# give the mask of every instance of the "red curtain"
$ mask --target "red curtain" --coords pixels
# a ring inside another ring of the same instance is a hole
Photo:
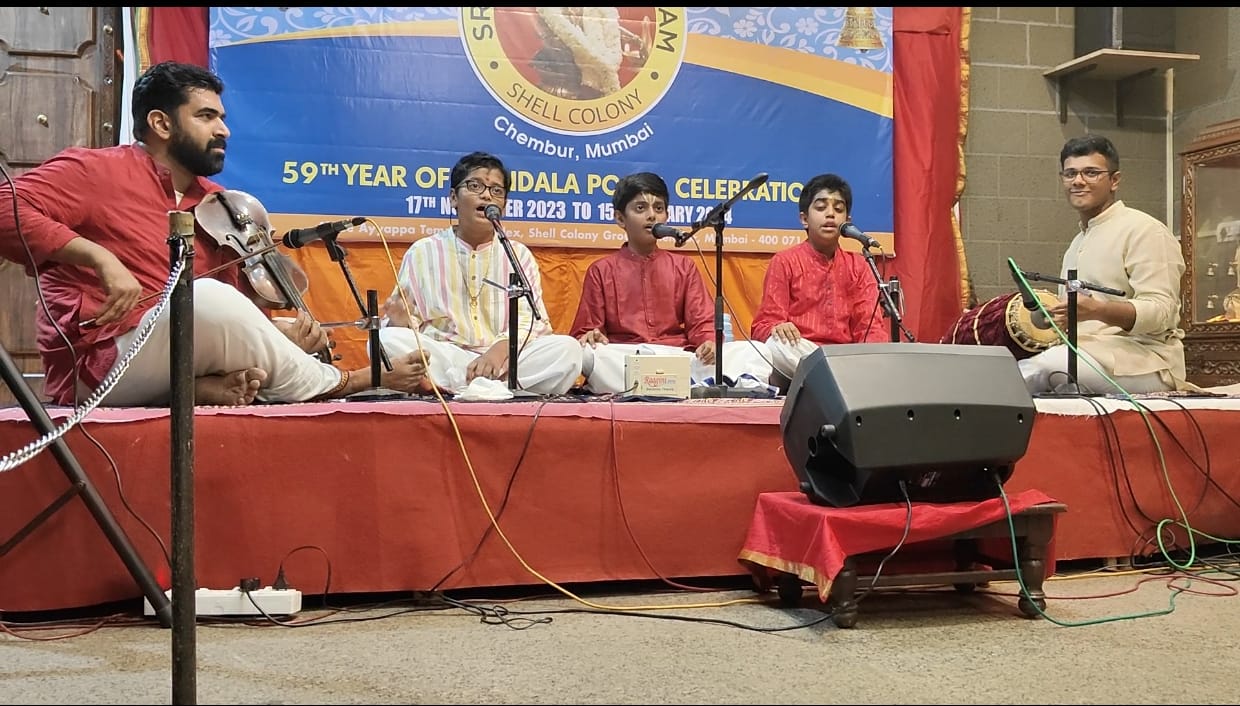
[[[151,65],[167,60],[196,64],[204,67],[208,67],[208,48],[209,7],[143,7],[134,9],[136,20],[141,72]]]
[[[894,228],[897,254],[888,273],[900,277],[905,305],[905,325],[919,341],[936,341],[962,313],[964,266],[954,209],[963,185],[963,144],[967,112],[967,7],[894,8],[893,12],[894,102]],[[149,47],[149,63],[172,59],[208,66],[208,8],[139,8],[150,15],[144,39],[140,25],[139,40]],[[741,275],[754,280],[760,292],[761,274]],[[563,303],[569,319],[576,302]],[[734,286],[752,291],[754,283],[741,282]],[[739,307],[747,312],[757,302],[747,302]],[[553,323],[559,324],[565,315],[552,316]],[[580,291],[569,285],[564,291]]]
[[[967,111],[964,76],[967,70],[964,49],[965,9],[954,7],[911,8],[895,7],[893,16],[894,72],[894,234],[897,253],[894,269],[906,294],[906,323],[920,341],[937,341],[962,312],[963,269],[954,211],[963,183],[963,145]]]

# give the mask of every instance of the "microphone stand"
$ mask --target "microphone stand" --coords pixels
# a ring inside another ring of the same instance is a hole
[[[389,371],[392,369],[380,342],[379,333],[381,320],[378,309],[378,291],[373,289],[367,289],[367,304],[363,318],[358,323],[368,331],[368,346],[370,362],[371,382],[371,389],[364,390],[348,395],[344,399],[352,401],[370,401],[396,399],[409,399],[412,395],[381,386],[381,362]]]
[[[767,390],[739,389],[728,385],[723,373],[724,339],[723,252],[725,217],[732,205],[752,190],[765,183],[769,176],[765,173],[761,173],[752,179],[736,194],[726,201],[713,208],[701,221],[695,222],[684,236],[686,240],[703,227],[713,227],[715,234],[715,282],[716,288],[714,322],[715,332],[715,385],[695,387],[691,391],[691,398],[766,398],[771,396]]]
[[[898,277],[893,275],[889,279],[886,285],[886,290],[890,295],[892,306],[896,311],[900,311],[902,307],[901,298],[902,294]],[[890,342],[899,342],[900,339],[901,321],[895,317],[889,317],[890,321]]]
[[[543,318],[539,310],[530,285],[508,238],[498,219],[494,217],[492,224],[512,268],[507,288],[484,277],[484,283],[505,291],[507,295],[508,305],[508,387],[514,398],[523,397],[538,397],[539,395],[518,388],[518,365],[519,347],[517,341],[519,333],[518,326],[519,301],[523,296],[531,308],[533,319],[538,322]]]
[[[367,299],[364,304],[346,259],[347,253],[338,242],[338,234],[332,233],[321,238],[331,259],[339,264],[352,294],[362,314],[362,318],[359,322],[368,332],[368,350],[371,367],[371,389],[359,391],[343,398],[352,401],[372,401],[388,399],[408,399],[411,395],[395,390],[382,387],[380,365],[389,372],[393,369],[390,361],[379,339],[380,320],[377,290],[367,289]]]
[[[386,352],[378,342],[377,332],[378,328],[378,315],[377,292],[369,289],[367,303],[363,302],[346,260],[347,253],[343,247],[339,245],[336,234],[324,237],[323,241],[331,259],[339,264],[352,294],[366,323],[366,328],[374,333],[369,343],[372,366],[372,385],[378,388],[380,383],[378,364],[380,360],[384,368],[390,373],[393,369]]]
[[[891,342],[899,342],[900,338],[899,333],[903,332],[909,342],[914,342],[914,336],[903,324],[899,309],[890,291],[891,286],[883,281],[868,245],[864,245],[862,251],[871,272],[876,280],[879,292],[879,300],[883,306],[886,316],[891,320]],[[898,295],[898,280],[893,277],[893,283]]]
[[[1075,286],[1067,285],[1068,316],[1067,320],[1069,345],[1068,362],[1068,371],[1069,379],[1075,387],[1077,394],[1081,393],[1078,376],[1078,357],[1077,350],[1078,334],[1077,330],[1078,324],[1078,314],[1077,310],[1078,300],[1078,290]],[[1067,273],[1069,281],[1076,279],[1077,269],[1068,269]]]
[[[1076,269],[1068,269],[1066,279],[1045,275],[1035,272],[1024,272],[1025,279],[1056,283],[1064,286],[1067,293],[1067,330],[1069,348],[1068,353],[1068,375],[1071,382],[1076,388],[1076,395],[1082,394],[1077,375],[1078,367],[1077,336],[1078,321],[1077,314],[1077,302],[1078,292],[1082,290],[1090,290],[1122,297],[1126,294],[1120,290],[1078,280]]]

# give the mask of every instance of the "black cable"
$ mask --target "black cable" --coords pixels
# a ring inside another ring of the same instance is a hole
[[[609,452],[614,490],[621,519],[627,534],[648,568],[662,581],[675,588],[690,591],[711,591],[715,589],[682,584],[665,577],[654,565],[645,552],[634,533],[624,506],[620,477],[617,434],[618,430],[617,420],[615,416],[615,402],[614,398],[609,401],[610,418],[609,433]]]
[[[163,558],[170,569],[172,564],[169,549],[157,530],[136,511],[129,501],[123,486],[118,464],[100,441],[86,431],[84,424],[79,424],[78,429],[96,448],[104,457],[110,468],[116,484],[118,496],[123,506],[131,517],[141,525],[156,542],[160,548]]]
[[[513,612],[502,606],[485,607],[460,601],[447,596],[441,596],[444,603],[451,606],[479,616],[480,623],[494,625],[503,625],[515,630],[523,630],[539,624],[549,624],[553,621],[550,617],[538,618],[527,618],[523,612]],[[519,616],[514,619],[511,615]]]
[[[325,563],[325,583],[323,591],[323,598],[325,607],[329,595],[332,572],[332,565],[330,559],[325,550],[316,545],[302,545],[288,551],[278,566],[275,579],[273,580],[272,587],[278,590],[287,589],[289,585],[285,576],[284,563],[298,551],[309,549],[317,550],[323,556]]]
[[[379,615],[367,616],[333,617],[328,616],[319,618],[302,619],[296,618],[279,618],[264,611],[251,596],[247,596],[263,620],[256,620],[254,616],[237,617],[217,616],[200,616],[197,621],[204,626],[211,627],[239,626],[252,627],[280,627],[291,628],[314,627],[344,623],[367,622],[395,617],[402,615],[425,612],[446,610],[449,606],[445,605],[421,606],[412,606]]]
[[[706,261],[704,252],[697,240],[693,238],[693,242],[698,255],[698,259],[702,266],[702,271],[706,273],[706,277],[716,291],[718,299],[722,301],[734,324],[739,318],[730,302],[723,293],[720,284],[716,282],[710,266]],[[767,353],[765,342],[754,342],[747,331],[742,330],[742,337],[768,366],[774,369],[774,365]],[[722,355],[722,351],[716,351],[716,355]],[[737,341],[734,328],[733,338]],[[721,384],[723,381],[715,381]]]
[[[1104,437],[1104,448],[1106,452],[1114,493],[1125,522],[1136,535],[1142,536],[1151,528],[1157,524],[1157,520],[1149,515],[1142,507],[1131,483],[1123,453],[1123,446],[1119,439],[1118,430],[1113,419],[1102,404],[1095,398],[1085,395],[1075,395],[1093,407]],[[1139,528],[1129,516],[1120,485],[1121,475],[1133,508],[1149,526],[1145,529]]]
[[[1102,404],[1091,396],[1081,396],[1095,409],[1106,438],[1106,447],[1112,472],[1113,484],[1125,521],[1137,536],[1138,541],[1144,539],[1147,533],[1157,525],[1158,521],[1142,508],[1129,474],[1116,425]],[[1140,412],[1157,422],[1206,481],[1197,499],[1192,506],[1192,511],[1199,509],[1206,496],[1208,485],[1212,485],[1236,506],[1240,508],[1240,502],[1216,481],[1212,472],[1207,440],[1199,423],[1186,406],[1171,398],[1158,398],[1166,399],[1186,414],[1201,446],[1204,459],[1204,466],[1196,460],[1163,417],[1149,407],[1134,399],[1130,400]],[[1128,496],[1134,508],[1150,526],[1143,530],[1138,529],[1128,517],[1119,485],[1120,468],[1122,472]],[[1170,528],[1166,530],[1172,548],[1183,548],[1175,540],[1174,532]],[[1143,544],[1147,549],[1154,541],[1152,537]],[[1135,553],[1128,558],[1134,560],[1139,557]]]
[[[1161,418],[1151,410],[1150,414],[1164,428],[1186,457],[1201,474],[1206,482],[1214,487],[1234,505],[1240,508],[1240,502],[1218,483],[1213,476],[1208,445],[1204,432],[1189,408],[1173,398],[1164,398],[1170,403],[1180,408],[1187,416],[1200,442],[1205,467],[1195,461],[1184,445]],[[1204,501],[1207,488],[1203,486],[1201,494],[1194,505],[1193,510],[1197,510]]]
[[[507,506],[514,483],[519,470],[523,463],[531,443],[534,430],[542,410],[550,399],[541,399],[531,420],[524,443],[512,470],[509,475],[502,500],[494,515],[494,522],[488,524],[472,552],[432,586],[429,591],[434,593],[457,572],[473,561],[487,539],[494,530],[494,526],[499,520]]]
[[[616,611],[585,608],[568,608],[564,609],[556,609],[521,611],[502,610],[504,616],[514,615],[521,616],[567,614],[587,614],[667,620],[694,623],[719,625],[738,628],[756,632],[771,633],[802,629],[814,626],[832,618],[832,612],[827,612],[822,616],[806,623],[779,627],[759,627],[728,620],[684,616],[671,614],[616,610]],[[457,601],[452,602],[463,608],[470,605]]]
[[[905,480],[899,479],[898,484],[906,504],[906,518],[903,533],[899,541],[883,559],[879,562],[868,586],[862,593],[854,599],[854,603],[858,604],[875,589],[886,562],[894,556],[904,544],[911,530],[912,520],[912,504]]]

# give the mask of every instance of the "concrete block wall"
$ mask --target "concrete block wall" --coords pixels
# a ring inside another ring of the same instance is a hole
[[[973,7],[970,12],[970,68],[968,129],[965,147],[966,182],[960,205],[962,230],[970,277],[979,302],[1015,290],[1006,263],[1010,256],[1024,269],[1047,273],[1057,273],[1063,251],[1077,231],[1077,216],[1067,203],[1058,173],[1058,153],[1066,139],[1093,131],[1110,137],[1120,152],[1123,175],[1119,195],[1128,204],[1166,221],[1178,235],[1180,216],[1180,151],[1207,125],[1240,116],[1240,89],[1235,85],[1240,56],[1240,22],[1240,8],[1177,8],[1175,51],[1201,55],[1199,61],[1178,63],[1172,76],[1171,119],[1168,131],[1167,78],[1161,71],[1133,80],[1122,103],[1122,125],[1116,116],[1116,85],[1115,81],[1074,79],[1067,103],[1067,122],[1060,123],[1056,85],[1043,74],[1074,58],[1075,8]],[[1172,169],[1168,180],[1168,150]]]

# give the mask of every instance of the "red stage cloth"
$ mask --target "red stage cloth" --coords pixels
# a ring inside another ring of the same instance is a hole
[[[739,557],[742,565],[763,567],[794,575],[817,586],[820,600],[826,601],[832,584],[848,557],[890,549],[899,544],[908,520],[908,507],[897,502],[839,508],[815,505],[801,492],[766,492],[759,495],[744,546]],[[1008,515],[1001,498],[977,502],[943,503],[913,503],[911,527],[903,546],[945,537],[992,523]],[[1040,491],[1031,489],[1007,497],[1011,513],[1015,515],[1035,505],[1057,501]]]
[[[234,586],[240,576],[269,577],[282,561],[290,581],[309,594],[323,589],[329,557],[332,593],[375,593],[429,588],[461,564],[442,589],[540,583],[492,531],[479,551],[474,551],[490,521],[481,507],[474,471],[493,510],[511,495],[499,524],[530,566],[557,583],[736,575],[745,571],[737,561],[760,492],[795,492],[797,484],[782,447],[779,402],[730,399],[679,403],[449,403],[470,458],[467,464],[442,406],[426,402],[346,402],[195,409],[196,574],[200,586]],[[1005,487],[1010,497],[1037,488],[1069,507],[1055,518],[1054,558],[1061,561],[1128,557],[1132,552],[1152,553],[1156,525],[1186,548],[1187,530],[1161,520],[1187,518],[1198,537],[1240,537],[1240,435],[1235,433],[1240,406],[1236,399],[1141,400],[1151,420],[1116,401],[1040,399],[1028,449]],[[95,409],[81,425],[109,452],[107,457],[76,428],[63,437],[148,565],[166,575],[165,552],[151,536],[151,528],[167,543],[170,514],[169,410]],[[0,559],[0,611],[59,610],[139,597],[141,593],[82,502],[74,499]],[[0,474],[0,544],[66,490],[66,477],[46,450],[24,466]],[[23,447],[38,436],[20,408],[0,408],[0,457]],[[920,570],[931,546],[897,552],[883,572],[899,572],[910,557]],[[983,540],[982,548],[1003,557],[1004,538]],[[60,425],[70,411],[54,407],[47,412]],[[306,544],[320,547],[326,557],[307,551],[289,552]],[[952,557],[944,552],[933,557],[952,570]]]

